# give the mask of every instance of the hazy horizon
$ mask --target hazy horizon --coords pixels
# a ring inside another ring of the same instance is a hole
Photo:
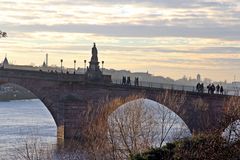
[[[189,77],[195,78],[198,73],[203,77],[207,77],[213,80],[230,81],[234,81],[234,75],[236,76],[236,80],[240,80],[239,68],[240,64],[240,2],[236,0],[194,0],[190,2],[186,0],[175,0],[125,1],[94,0],[90,2],[85,0],[80,2],[71,0],[37,0],[33,1],[27,0],[0,0],[0,30],[4,31],[8,33],[8,38],[0,38],[0,61],[4,58],[6,54],[10,62],[17,64],[30,64],[41,65],[45,57],[45,53],[49,53],[49,65],[53,64],[60,65],[60,59],[64,59],[63,63],[65,67],[73,67],[73,60],[77,59],[77,66],[83,67],[85,59],[90,61],[92,43],[96,42],[99,53],[99,61],[105,60],[104,68],[109,68],[130,70],[133,72],[148,72],[157,76],[170,77],[174,79],[182,78],[184,74]]]

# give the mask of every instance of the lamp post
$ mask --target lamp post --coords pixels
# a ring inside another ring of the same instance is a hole
[[[102,61],[102,73],[103,71],[104,61]]]
[[[86,60],[84,60],[84,74],[86,71]]]
[[[76,67],[76,60],[74,60],[74,73],[75,75]]]
[[[61,73],[63,73],[63,68],[62,63],[63,65],[63,59],[60,60],[61,64]]]

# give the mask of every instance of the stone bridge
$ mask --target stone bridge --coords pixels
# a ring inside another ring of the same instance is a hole
[[[58,129],[58,138],[66,139],[75,137],[77,131],[85,126],[79,126],[79,124],[84,125],[86,120],[80,116],[83,112],[87,110],[89,103],[97,105],[102,99],[107,99],[121,98],[126,100],[123,103],[127,102],[129,96],[138,95],[135,99],[140,98],[147,98],[158,102],[167,106],[179,115],[190,129],[192,131],[204,131],[216,128],[222,115],[224,100],[230,97],[223,95],[218,95],[200,94],[192,92],[176,91],[169,91],[179,96],[184,94],[185,100],[181,107],[177,108],[174,106],[168,106],[170,103],[163,102],[158,96],[167,91],[165,89],[117,85],[110,82],[110,77],[108,76],[102,75],[102,81],[97,81],[93,82],[87,79],[85,75],[73,74],[51,73],[40,71],[36,71],[18,70],[2,68],[0,71],[0,83],[11,83],[19,85],[29,90],[30,91],[43,102],[53,117]]]

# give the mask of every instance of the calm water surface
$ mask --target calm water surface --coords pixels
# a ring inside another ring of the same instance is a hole
[[[8,159],[10,155],[14,154],[15,150],[20,147],[22,147],[23,143],[29,138],[33,136],[36,136],[41,139],[41,142],[46,143],[52,144],[56,144],[57,140],[57,129],[54,121],[51,115],[47,109],[41,101],[37,99],[31,100],[21,100],[6,102],[0,102],[0,160],[4,160]]]

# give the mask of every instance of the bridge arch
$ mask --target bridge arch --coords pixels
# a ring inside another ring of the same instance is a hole
[[[63,117],[61,114],[59,117],[59,112],[62,113],[64,112],[62,111],[60,112],[59,110],[63,110],[63,107],[58,107],[63,104],[60,104],[58,98],[60,97],[56,98],[57,97],[53,94],[49,94],[49,89],[48,91],[47,86],[48,85],[44,86],[40,84],[39,86],[37,80],[33,81],[27,81],[16,79],[9,79],[1,78],[0,85],[5,85],[10,84],[17,86],[26,90],[32,94],[35,98],[40,100],[44,105],[49,112],[53,119],[57,127],[57,135],[59,139],[62,139],[64,136],[64,130]],[[59,118],[61,115],[61,119]]]
[[[110,114],[116,110],[123,105],[126,104],[136,101],[140,100],[142,100],[140,99],[149,101],[149,103],[155,103],[155,105],[160,105],[164,106],[170,111],[171,111],[176,114],[179,118],[183,120],[183,121],[190,130],[192,133],[194,129],[188,124],[189,120],[189,118],[185,113],[184,107],[186,99],[186,94],[184,93],[176,93],[172,91],[164,91],[157,94],[152,95],[147,93],[130,93],[129,95],[125,96],[118,97],[112,98],[109,103],[110,103]]]
[[[109,114],[108,119],[108,138],[113,148],[117,148],[123,152],[122,154],[116,150],[117,155],[118,154],[128,155],[124,152],[134,153],[136,151],[140,152],[145,150],[148,148],[162,147],[165,143],[173,142],[177,140],[191,136],[191,131],[180,117],[170,109],[163,105],[155,101],[149,99],[143,98],[139,98],[134,100],[128,101],[115,109],[114,111]]]
[[[115,108],[115,110],[109,114],[109,117],[120,114],[120,116],[124,116],[125,118],[129,118],[125,116],[134,116],[129,112],[138,112],[139,116],[141,116],[146,120],[149,118],[154,118],[154,121],[159,123],[160,125],[161,123],[166,126],[164,127],[169,127],[169,131],[172,129],[176,129],[177,126],[185,128],[184,131],[189,133],[187,134],[190,135],[191,131],[187,125],[181,117],[174,111],[168,107],[156,101],[146,98],[139,98],[138,96],[138,98],[128,101]],[[145,114],[149,116],[147,118]]]

